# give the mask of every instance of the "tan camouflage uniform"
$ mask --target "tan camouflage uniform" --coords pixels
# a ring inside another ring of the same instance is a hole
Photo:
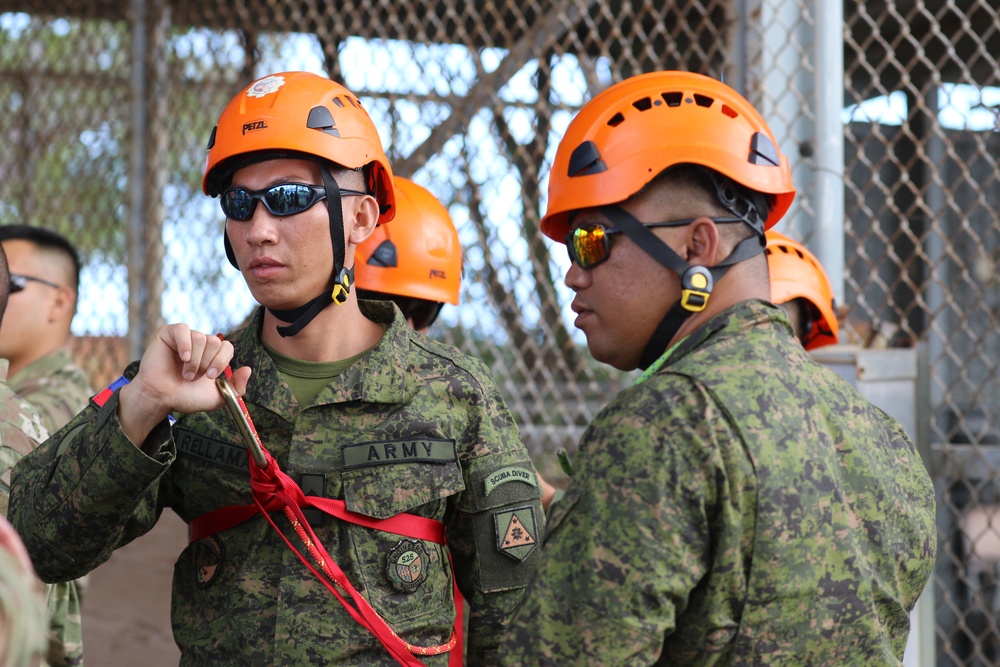
[[[407,512],[444,521],[459,586],[468,602],[468,665],[495,664],[495,646],[534,569],[543,518],[533,466],[498,391],[482,363],[410,330],[395,307],[385,302],[362,302],[363,313],[388,327],[379,343],[301,408],[260,343],[261,310],[249,326],[231,337],[237,353],[232,366],[249,365],[253,370],[245,401],[265,444],[282,469],[313,495],[344,499],[349,510],[379,519]],[[225,410],[181,416],[168,432],[166,422],[149,436],[164,442],[158,454],[150,458],[126,439],[117,421],[117,394],[101,409],[90,407],[19,465],[13,480],[11,515],[45,579],[76,578],[105,561],[115,549],[149,530],[166,506],[187,521],[224,506],[251,504],[247,455]],[[184,665],[393,665],[385,649],[342,608],[260,516],[187,546],[175,564],[172,621]],[[321,542],[353,583],[406,641],[423,646],[445,643],[455,622],[450,566],[446,550],[433,542],[407,543],[398,535],[376,531],[326,517],[313,525]],[[408,582],[397,577],[406,553],[417,555],[427,567],[408,570]],[[426,665],[446,666],[448,654],[421,658]],[[274,513],[275,520],[301,549],[283,514]]]
[[[0,662],[7,664],[26,664],[30,657],[37,659],[46,639],[43,610],[37,591],[27,586],[20,568],[6,549],[0,549],[0,615],[7,620],[10,646],[0,647]],[[48,433],[34,407],[15,394],[7,383],[8,360],[0,358],[0,516],[6,516],[12,470],[17,461],[37,447],[38,443],[48,438]],[[4,662],[5,657],[12,662]]]
[[[11,389],[37,409],[46,428],[53,433],[71,420],[75,415],[86,407],[93,392],[85,370],[75,363],[68,348],[62,348],[28,365],[9,378]],[[87,578],[57,583],[47,587],[50,623],[50,646],[46,663],[50,667],[83,666],[82,621],[81,606]]]
[[[0,513],[6,516],[10,488],[11,472],[14,466],[22,457],[35,449],[40,442],[48,438],[49,434],[36,408],[21,397],[15,394],[7,382],[8,360],[0,358]]]
[[[86,406],[94,394],[86,371],[75,363],[68,348],[62,348],[30,364],[9,378],[10,386],[17,394],[31,403],[41,413],[44,424],[49,431],[53,433],[64,425]]]
[[[932,484],[913,445],[896,421],[863,399],[845,380],[813,361],[792,336],[790,322],[780,309],[761,301],[747,301],[723,312],[676,345],[660,367],[620,394],[596,417],[582,438],[571,483],[564,497],[552,506],[539,569],[499,651],[504,665],[685,665],[785,665],[790,666],[899,665],[909,629],[908,616],[931,573],[935,557],[935,504]]]

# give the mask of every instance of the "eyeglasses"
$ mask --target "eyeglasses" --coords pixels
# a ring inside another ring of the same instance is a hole
[[[222,194],[220,203],[223,211],[227,218],[237,221],[247,221],[252,218],[257,201],[261,201],[273,216],[289,216],[301,213],[327,197],[325,186],[297,183],[283,183],[259,190],[251,190],[241,187],[229,187]],[[341,195],[357,195],[362,196],[369,193],[348,189],[340,189]]]
[[[28,282],[35,282],[57,289],[61,287],[59,284],[36,277],[17,274],[10,274],[10,293],[13,294],[23,291],[27,286]]]
[[[586,222],[569,231],[565,237],[565,241],[571,261],[577,264],[580,268],[589,269],[598,265],[610,258],[611,241],[609,237],[615,234],[622,233],[623,230],[598,222]],[[671,221],[641,223],[646,227],[650,228],[667,227],[679,227],[688,225],[699,218],[688,218]],[[714,222],[719,223],[740,222],[740,218],[730,218],[724,217],[710,218]]]

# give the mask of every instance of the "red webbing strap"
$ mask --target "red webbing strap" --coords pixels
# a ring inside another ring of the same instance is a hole
[[[319,541],[302,512],[302,506],[312,506],[349,521],[382,530],[381,526],[441,537],[433,541],[444,545],[444,527],[440,522],[413,515],[397,516],[382,520],[372,519],[345,509],[340,501],[318,498],[308,501],[297,483],[279,469],[276,462],[263,446],[243,401],[238,399],[239,407],[247,421],[255,444],[264,455],[266,467],[258,466],[253,456],[248,457],[253,496],[256,507],[289,547],[345,608],[355,621],[374,635],[400,664],[409,667],[424,667],[413,655],[435,655],[449,651],[449,666],[458,667],[462,664],[462,600],[450,555],[456,616],[455,625],[449,642],[435,647],[420,647],[410,644],[397,635],[371,605],[353,586]],[[282,508],[297,534],[318,566],[319,571],[295,548],[270,516],[270,512]],[[231,520],[244,514],[245,508],[231,506],[222,510]],[[227,380],[232,378],[232,369],[227,366],[225,373]],[[353,606],[340,591],[346,592],[354,602]]]
[[[444,526],[442,522],[417,515],[405,513],[398,514],[386,519],[376,519],[347,510],[345,500],[303,495],[300,507],[311,507],[342,520],[369,528],[420,540],[431,541],[442,545],[446,543]],[[189,542],[194,542],[231,528],[255,516],[260,512],[259,505],[251,505],[223,507],[195,518],[189,525]],[[266,481],[259,484],[260,493],[269,498],[264,507],[265,512],[279,511],[284,508],[274,495],[277,489],[276,485]]]

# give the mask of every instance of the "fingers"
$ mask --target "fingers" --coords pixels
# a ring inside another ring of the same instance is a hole
[[[237,394],[242,397],[245,393],[252,370],[249,366],[244,366],[234,371],[230,381]]]
[[[180,370],[182,378],[187,381],[194,381],[203,375],[213,380],[223,373],[233,356],[233,345],[215,336],[192,330],[185,324],[174,324],[160,328],[160,339],[174,350],[178,358],[182,363]]]

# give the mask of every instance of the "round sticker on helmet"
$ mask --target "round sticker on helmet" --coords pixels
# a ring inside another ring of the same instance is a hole
[[[247,91],[247,96],[250,97],[260,98],[277,91],[280,87],[284,85],[286,79],[282,76],[271,75],[257,81],[250,86]]]

